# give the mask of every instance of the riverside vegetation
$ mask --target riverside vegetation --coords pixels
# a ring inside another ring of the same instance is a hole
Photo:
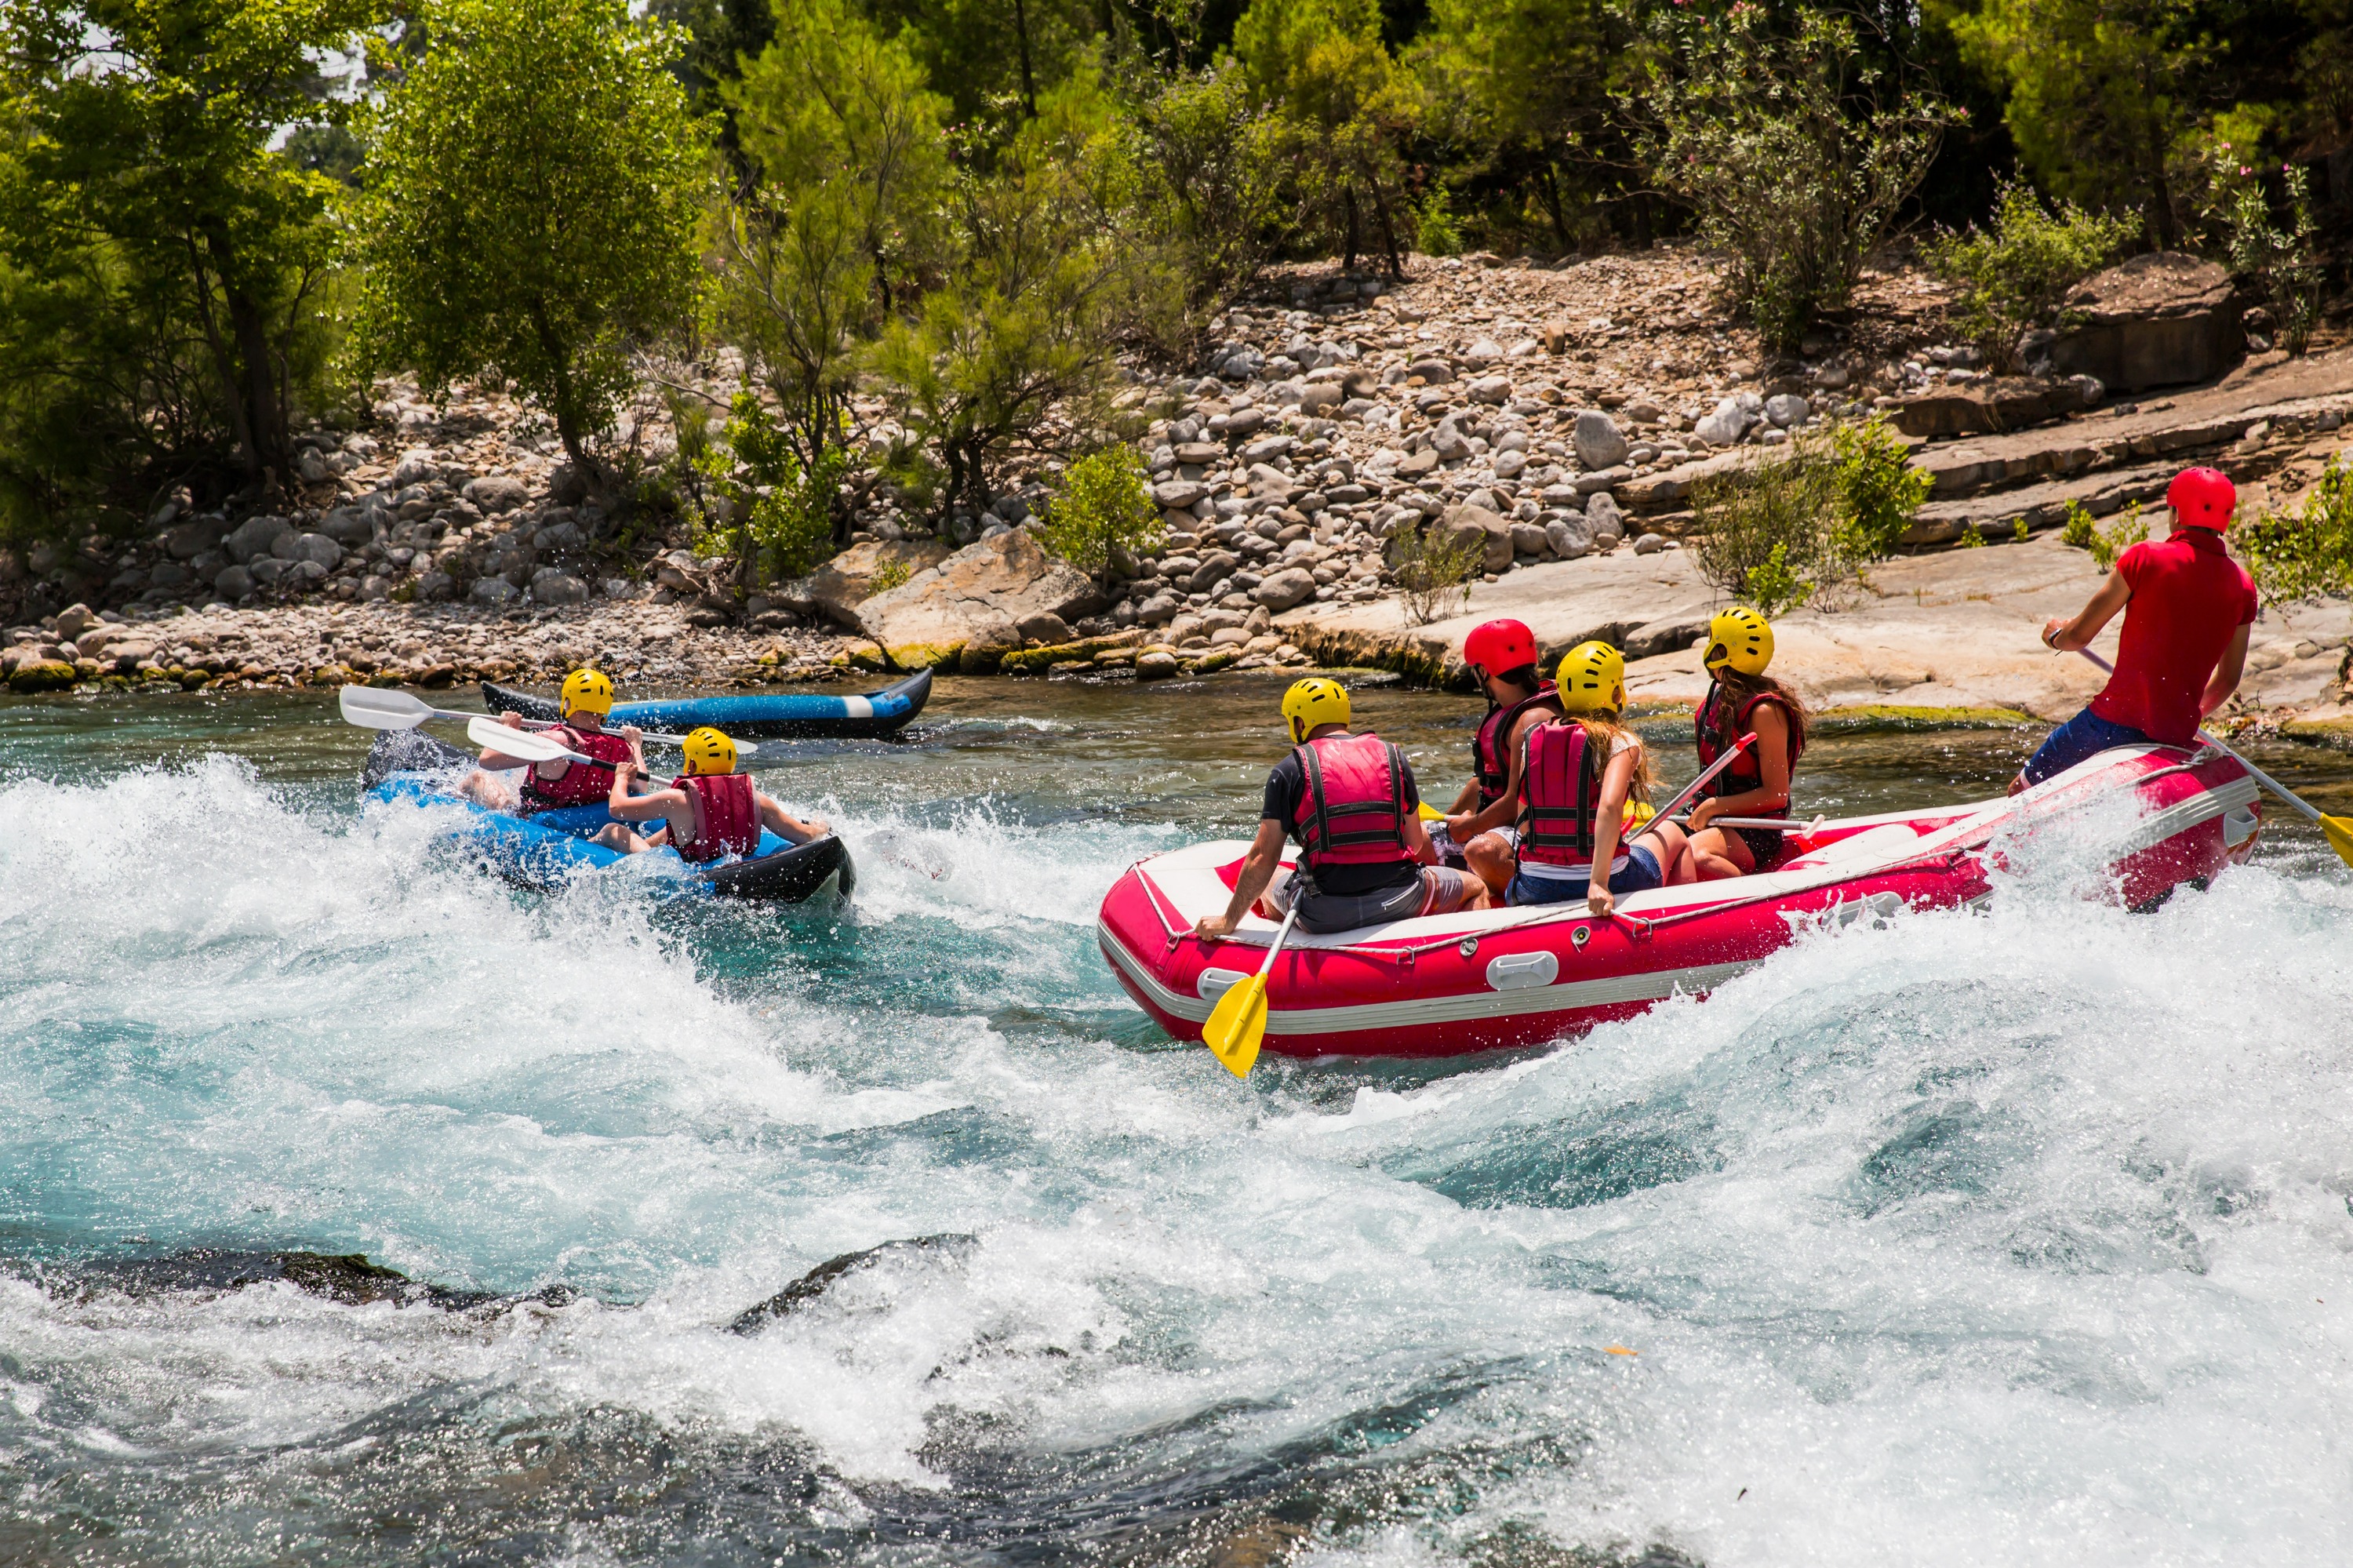
[[[2128,249],[2198,245],[2232,268],[2256,345],[2326,344],[2328,225],[2353,207],[2326,158],[2353,140],[2336,81],[2353,39],[2328,6],[2287,5],[2269,29],[2201,29],[2192,8],[2134,30],[1981,0],[1883,25],[1817,8],[1445,0],[1409,16],[1357,0],[1257,0],[1234,11],[1123,0],[1105,6],[662,0],[642,15],[611,1],[166,0],[153,6],[26,0],[0,24],[0,595],[19,690],[93,680],[451,679],[538,672],[578,646],[655,678],[801,679],[892,656],[863,602],[925,593],[949,552],[1018,529],[1088,580],[1030,613],[1012,647],[965,639],[964,668],[1040,646],[1144,674],[1305,662],[1272,615],[1400,595],[1427,620],[1482,575],[1694,535],[1723,592],[1818,603],[1899,542],[1925,493],[1878,417],[1905,397],[2045,364],[2076,282]],[[2259,560],[2317,592],[2343,580],[2343,535],[2326,499],[2282,510]],[[1732,447],[1768,458],[1710,475],[1678,514],[1651,480]],[[1886,243],[1913,230],[1947,294]],[[2040,29],[2065,41],[2065,69],[2026,44]]]

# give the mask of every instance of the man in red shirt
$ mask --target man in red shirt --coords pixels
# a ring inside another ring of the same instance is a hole
[[[2013,794],[2111,747],[2147,742],[2189,747],[2205,716],[2229,698],[2241,679],[2258,599],[2251,577],[2225,551],[2222,535],[2235,504],[2235,489],[2226,476],[2211,468],[2192,468],[2176,476],[2166,495],[2172,519],[2169,537],[2130,546],[2082,612],[2071,620],[2051,620],[2043,631],[2045,644],[2062,652],[2084,650],[2120,609],[2126,613],[2113,674],[2090,705],[2051,735],[2010,787]]]

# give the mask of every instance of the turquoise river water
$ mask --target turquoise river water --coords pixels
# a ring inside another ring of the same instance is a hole
[[[1205,688],[951,682],[900,742],[775,745],[758,759],[762,787],[840,824],[862,872],[855,902],[766,910],[511,890],[438,849],[427,812],[358,805],[364,744],[321,697],[0,702],[0,1562],[35,1563],[1314,1564],[1322,1567],[2346,1562],[2353,1545],[2353,876],[2275,810],[2254,863],[2143,916],[2079,896],[2095,851],[2022,865],[1979,914],[1914,915],[1810,938],[1719,991],[1541,1052],[1411,1065],[1267,1061],[1245,1086],[1146,1023],[1106,972],[1092,927],[1103,891],[1140,855],[1249,825],[1276,740],[1273,684],[1228,678]],[[1975,731],[1823,738],[1808,755],[1800,808],[1838,812],[1993,793],[2032,737]],[[1471,702],[1390,689],[1359,698],[1440,794],[1460,782]],[[279,1277],[289,1254],[362,1254],[442,1293],[357,1303]],[[832,1256],[915,1237],[970,1237],[882,1252],[748,1335],[725,1325]],[[2334,754],[2275,747],[2263,759],[2333,810],[2353,810],[2353,772]],[[1688,773],[1688,749],[1660,724],[1669,774]]]

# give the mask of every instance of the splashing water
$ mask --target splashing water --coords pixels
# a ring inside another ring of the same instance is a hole
[[[1820,931],[1721,990],[1543,1053],[1441,1065],[1268,1064],[1243,1087],[1139,1020],[1092,950],[1100,893],[1138,856],[1246,821],[1266,749],[1227,712],[1146,722],[1088,691],[971,698],[914,746],[796,751],[762,785],[834,818],[860,857],[858,902],[770,911],[642,901],[597,885],[520,895],[437,848],[429,812],[353,809],[350,761],[263,767],[217,752],[77,776],[37,745],[0,794],[0,1469],[10,1484],[0,1555],[61,1562],[1047,1560],[1556,1563],[1660,1549],[1711,1563],[2330,1560],[2347,1552],[2353,1169],[2347,886],[2295,840],[2148,916],[2082,896],[2117,824],[2092,811],[2021,847],[1989,906]],[[237,1259],[361,1252],[417,1279],[502,1298],[466,1308],[331,1299]],[[1977,795],[2014,756],[1897,790],[1876,773],[1889,751],[1824,739],[1805,781],[1831,810]],[[750,1333],[725,1325],[826,1259],[899,1237],[976,1238],[880,1254]],[[1431,779],[1453,777],[1460,703],[1397,695],[1391,722]]]

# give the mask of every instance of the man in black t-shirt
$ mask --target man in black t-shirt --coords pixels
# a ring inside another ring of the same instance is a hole
[[[1314,815],[1303,750],[1364,738],[1350,736],[1348,698],[1336,683],[1318,678],[1298,683],[1284,699],[1284,715],[1297,746],[1271,769],[1265,788],[1259,827],[1226,913],[1202,918],[1194,934],[1212,939],[1230,933],[1255,903],[1271,918],[1281,918],[1296,900],[1301,927],[1324,934],[1425,915],[1487,906],[1487,889],[1475,874],[1435,864],[1436,853],[1419,818],[1419,792],[1409,763],[1395,747],[1385,747],[1393,793],[1378,811],[1359,811],[1354,820],[1372,825],[1352,830],[1359,839],[1390,834],[1388,858],[1333,858],[1308,842],[1303,823]],[[1318,750],[1329,806],[1334,803],[1334,768],[1349,761],[1335,749]],[[1279,860],[1286,839],[1302,844],[1301,871],[1282,874]]]

